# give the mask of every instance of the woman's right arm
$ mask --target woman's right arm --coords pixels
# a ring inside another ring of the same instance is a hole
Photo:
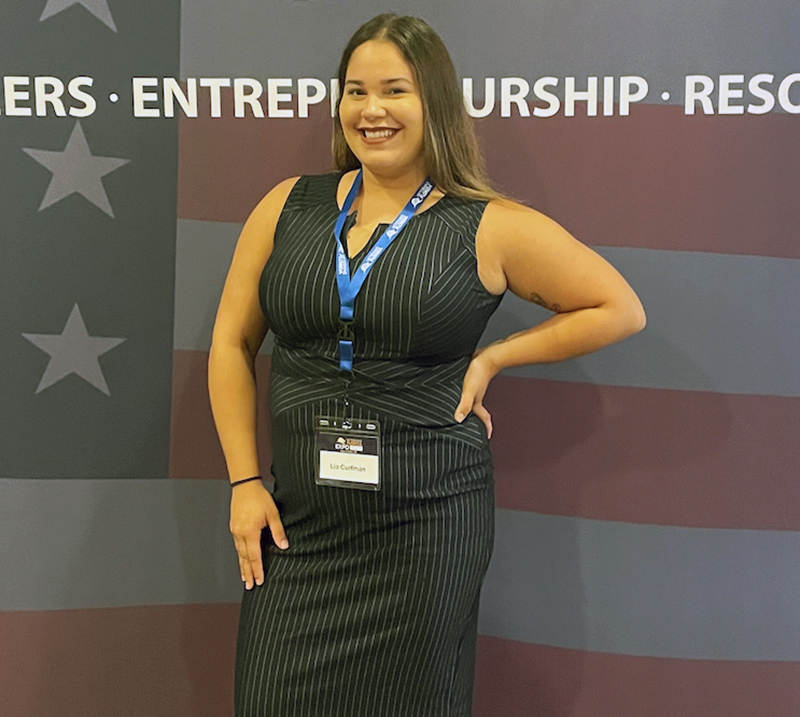
[[[279,216],[288,195],[297,180],[293,178],[280,183],[261,200],[246,222],[239,238],[222,294],[213,331],[208,370],[208,385],[212,411],[231,481],[258,475],[260,470],[257,452],[255,358],[266,333],[267,326],[259,304],[258,289],[260,276],[272,250],[275,230]],[[239,559],[242,579],[249,590],[255,584],[262,584],[264,579],[260,545],[261,530],[268,525],[277,546],[284,548],[288,546],[280,517],[271,496],[259,481],[252,481],[232,488],[230,527]]]

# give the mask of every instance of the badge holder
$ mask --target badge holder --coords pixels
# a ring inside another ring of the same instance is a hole
[[[325,416],[317,416],[315,420],[316,437],[318,458],[316,483],[320,485],[376,491],[380,489],[380,424],[376,421]]]

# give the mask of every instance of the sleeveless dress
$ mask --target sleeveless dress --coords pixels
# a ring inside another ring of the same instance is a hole
[[[381,422],[381,489],[371,491],[316,485],[315,416],[342,414],[343,385],[337,361],[338,299],[334,269],[338,173],[300,178],[290,194],[278,222],[273,251],[260,280],[261,307],[275,337],[269,396],[273,436],[274,496],[291,546],[280,552],[264,530],[265,584],[244,593],[240,619],[235,694],[237,717],[470,717],[479,594],[492,549],[494,517],[492,471],[487,437],[481,421],[472,414],[460,425],[454,419],[463,377],[483,329],[501,299],[485,290],[476,273],[475,234],[486,203],[445,196],[410,222],[372,268],[355,303],[355,373],[349,389],[352,416]],[[380,225],[364,250],[351,260],[351,272],[386,227]]]

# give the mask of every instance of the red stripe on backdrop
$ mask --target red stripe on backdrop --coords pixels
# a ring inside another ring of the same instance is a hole
[[[499,508],[625,522],[713,528],[800,530],[800,517],[794,507],[800,503],[800,455],[794,438],[800,421],[800,399],[790,398],[606,386],[501,376],[492,381],[487,401],[496,425],[492,445],[496,482],[496,501]],[[170,476],[208,478],[225,476],[224,463],[211,418],[205,382],[206,352],[175,351]],[[260,386],[267,386],[269,356],[258,356]],[[264,434],[261,466],[268,470],[271,455]],[[269,431],[262,401],[262,433]]]
[[[560,221],[579,238],[590,244],[800,258],[800,245],[795,239],[800,216],[800,203],[796,201],[796,189],[800,184],[800,147],[797,117],[783,114],[731,117],[684,115],[682,106],[634,106],[629,117],[571,117],[542,122],[518,117],[504,120],[493,118],[482,131],[490,176],[505,190]]]
[[[496,114],[477,123],[492,177],[504,191],[555,217],[584,241],[596,245],[800,257],[800,244],[795,239],[800,213],[795,190],[800,184],[800,145],[797,141],[798,118],[783,114],[728,116],[684,115],[682,106],[634,106],[629,117],[500,118]],[[305,119],[208,118],[208,112],[180,122],[179,163],[179,217],[184,218],[241,223],[268,189],[286,176],[330,170],[330,118],[321,104]]]
[[[477,654],[474,711],[475,717],[744,717],[796,717],[800,712],[800,662],[724,662],[640,657],[588,652],[529,644],[480,635]]]
[[[182,118],[179,124],[178,218],[226,222],[244,222],[250,212],[267,191],[281,180],[293,175],[321,173],[332,169],[331,150],[331,119],[324,111],[318,110],[305,119],[208,118],[207,114],[191,119]]]
[[[239,605],[152,606],[108,609],[0,613],[0,674],[4,675],[3,714],[36,717],[84,717],[88,715],[169,715],[173,717],[222,717],[232,714],[233,664]],[[800,663],[694,661],[591,653],[480,636],[477,651],[475,717],[673,717],[677,715],[712,717],[795,717],[800,711]]]
[[[795,508],[800,502],[800,456],[795,437],[800,420],[800,399],[792,398],[595,385],[501,376],[493,381],[486,401],[496,425],[492,445],[496,477],[497,507],[595,519],[693,527],[800,530],[800,516]]]
[[[233,714],[233,670],[239,605],[223,604],[137,607],[106,609],[30,612],[0,612],[0,672],[3,676],[2,714],[10,716],[43,717],[76,717],[120,715],[187,717],[222,717]]]
[[[210,407],[207,385],[207,373],[208,353],[200,351],[174,351],[173,356],[173,373],[169,475],[173,478],[227,478],[227,472],[224,457],[217,436]],[[261,398],[258,414],[259,438],[259,455],[262,467],[262,475],[267,475],[271,464],[270,421],[268,410],[268,395],[270,355],[260,354],[256,360],[256,376]]]

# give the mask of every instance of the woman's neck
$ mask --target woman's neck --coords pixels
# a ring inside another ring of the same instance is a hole
[[[364,168],[362,184],[357,202],[358,216],[358,224],[369,224],[391,222],[407,203],[417,190],[426,177],[424,170],[419,170],[394,177],[382,175],[377,175]]]

